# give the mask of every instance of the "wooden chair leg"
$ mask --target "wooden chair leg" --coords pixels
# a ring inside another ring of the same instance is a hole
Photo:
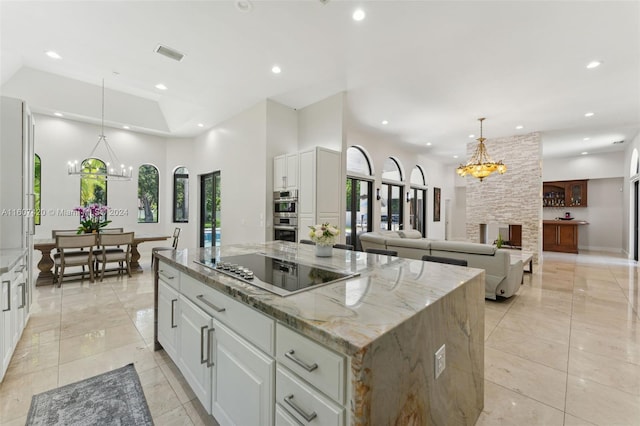
[[[64,265],[61,265],[59,272],[58,281],[58,287],[60,288],[61,286],[64,274],[64,269],[65,269]]]

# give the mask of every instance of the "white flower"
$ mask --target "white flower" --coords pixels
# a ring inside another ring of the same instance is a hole
[[[327,223],[317,224],[309,227],[310,229],[309,235],[310,239],[320,245],[332,245],[335,241],[335,237],[340,233],[339,229],[334,226]]]

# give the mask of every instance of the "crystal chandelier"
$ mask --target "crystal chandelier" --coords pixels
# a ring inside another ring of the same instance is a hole
[[[103,143],[109,160],[105,162],[106,167],[96,167],[94,162],[90,162],[79,164],[77,160],[68,162],[68,174],[84,177],[96,179],[128,181],[132,179],[132,166],[126,168],[124,164],[120,163],[115,153],[109,144],[104,133],[104,78],[102,81],[102,102],[101,133],[97,142],[89,154],[87,159],[97,158],[94,155],[98,147]]]
[[[506,165],[503,164],[502,160],[495,162],[491,159],[487,152],[484,142],[486,140],[482,135],[482,123],[486,118],[479,118],[480,124],[480,137],[477,139],[478,145],[473,155],[466,165],[460,165],[456,170],[457,174],[464,177],[468,174],[479,179],[481,181],[492,173],[496,171],[501,174],[505,173],[507,169]]]

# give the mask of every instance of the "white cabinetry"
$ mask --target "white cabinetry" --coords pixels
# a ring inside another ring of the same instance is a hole
[[[218,321],[214,319],[215,337],[215,381],[212,413],[220,424],[251,425],[267,425],[272,424],[274,406],[273,395],[275,361],[270,357],[266,355]]]
[[[309,226],[320,223],[328,222],[341,229],[342,223],[341,194],[345,183],[342,178],[341,167],[341,153],[317,146],[315,149],[299,152],[299,186],[298,199],[299,203],[298,226],[300,230],[307,231]]]
[[[274,157],[273,184],[274,191],[290,189],[298,187],[298,178],[299,162],[297,153],[293,153]]]
[[[158,286],[158,340],[161,344],[167,353],[172,359],[176,359],[178,354],[178,308],[179,296],[178,292],[160,280]]]
[[[26,267],[26,256],[22,256],[16,265],[8,272],[3,274],[0,278],[0,354],[1,357],[0,382],[2,380],[26,323],[28,314],[28,295]]]

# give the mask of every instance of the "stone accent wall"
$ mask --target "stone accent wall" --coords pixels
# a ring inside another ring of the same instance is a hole
[[[504,175],[500,175],[496,172],[481,181],[470,176],[466,176],[466,234],[469,241],[480,242],[480,224],[502,223],[522,225],[522,250],[533,253],[533,258],[536,263],[541,252],[542,224],[542,156],[541,138],[539,132],[525,135],[486,140],[485,144],[490,157],[495,161],[503,160],[508,169]],[[467,145],[467,159],[471,157],[477,145],[475,141]]]

